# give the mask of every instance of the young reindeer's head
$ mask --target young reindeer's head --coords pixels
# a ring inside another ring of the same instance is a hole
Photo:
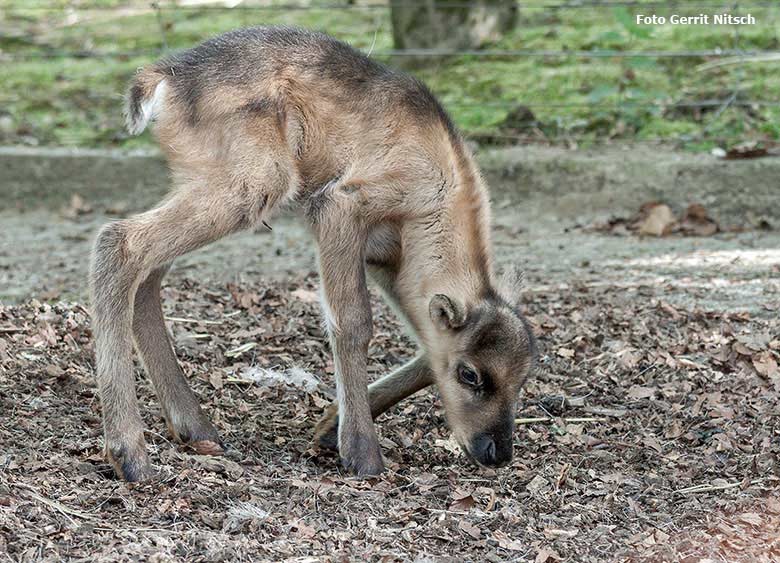
[[[517,396],[532,367],[536,354],[535,340],[528,323],[518,309],[522,279],[521,273],[514,270],[505,275],[498,290],[492,290],[475,304],[468,307],[453,297],[441,294],[433,296],[429,304],[429,314],[439,336],[429,350],[432,371],[444,405],[448,422],[458,443],[472,460],[483,466],[500,467],[512,460],[512,441]]]

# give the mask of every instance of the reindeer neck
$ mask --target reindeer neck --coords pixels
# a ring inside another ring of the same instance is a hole
[[[456,151],[457,159],[453,164],[451,177],[446,179],[447,184],[440,208],[411,228],[411,235],[404,240],[407,286],[414,296],[414,309],[421,318],[415,324],[427,324],[428,302],[433,295],[444,294],[467,306],[475,304],[490,292],[492,277],[492,256],[490,240],[490,209],[488,193],[470,156],[462,146],[460,151]]]

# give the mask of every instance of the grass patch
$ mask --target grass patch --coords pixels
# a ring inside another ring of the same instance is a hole
[[[532,137],[547,141],[566,139],[588,142],[606,139],[675,141],[697,147],[732,145],[746,140],[773,141],[780,139],[777,106],[744,106],[747,100],[776,100],[780,82],[777,63],[741,63],[700,72],[695,66],[708,61],[702,57],[582,57],[574,51],[664,52],[722,49],[773,50],[780,48],[780,6],[749,7],[758,24],[739,28],[722,26],[634,26],[634,14],[645,10],[610,7],[549,9],[547,0],[524,3],[516,28],[489,49],[567,51],[572,54],[553,56],[456,56],[417,65],[411,70],[430,85],[467,135],[492,136],[504,139]],[[72,2],[6,0],[0,13],[0,60],[5,68],[0,77],[0,143],[135,147],[150,144],[150,137],[129,138],[122,129],[121,98],[132,72],[168,51],[188,47],[218,33],[238,27],[262,24],[290,24],[323,30],[396,66],[407,60],[380,55],[392,47],[389,11],[385,8],[318,9],[294,10],[279,7],[218,9],[202,7],[178,7],[165,1],[157,11],[147,3],[110,0]],[[658,15],[695,14],[682,3],[652,10]],[[680,108],[676,105],[732,98],[734,105]],[[522,105],[529,109],[523,122],[511,119]],[[73,58],[66,53],[109,56]]]

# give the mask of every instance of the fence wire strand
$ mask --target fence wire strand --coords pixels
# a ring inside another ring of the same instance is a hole
[[[739,57],[748,62],[750,57],[780,58],[780,51],[764,50],[720,49],[678,51],[631,51],[609,50],[572,50],[498,49],[472,50],[437,49],[389,49],[387,50],[374,50],[370,56],[381,58],[441,58],[464,57],[493,58],[571,58],[598,59],[617,58],[621,59],[660,58],[716,58]],[[9,62],[39,59],[50,59],[65,58],[80,59],[156,57],[160,55],[160,50],[147,49],[143,50],[111,51],[67,51],[51,50],[44,46],[38,46],[42,51],[9,55],[0,54],[0,60]]]
[[[723,0],[715,0],[710,3],[699,0],[691,2],[685,0],[649,2],[644,2],[633,0],[617,1],[584,0],[580,1],[538,4],[518,2],[514,5],[521,10],[543,10],[550,11],[590,9],[636,8],[649,9],[676,9],[695,10],[728,9],[731,3]],[[256,4],[240,2],[236,4],[181,4],[174,2],[160,2],[160,8],[166,10],[228,10],[289,11],[358,10],[388,10],[388,3],[353,3],[339,2],[316,4],[289,3],[269,4]],[[82,4],[77,2],[60,5],[28,5],[18,11],[35,10],[47,11],[76,10],[97,10],[138,9],[151,7],[149,3],[131,3],[114,5]],[[456,9],[484,8],[485,4],[474,2],[453,2],[439,2],[436,7]],[[770,0],[754,0],[749,2],[740,3],[740,7],[748,9],[778,8],[778,2]],[[420,2],[417,0],[394,2],[402,6],[414,6]]]

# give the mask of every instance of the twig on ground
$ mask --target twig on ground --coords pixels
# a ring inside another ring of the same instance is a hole
[[[515,418],[515,424],[522,424],[545,423],[553,422],[557,419],[549,417],[531,417],[527,418]],[[565,417],[561,419],[568,423],[598,422],[603,422],[608,420],[606,418],[592,417]]]
[[[743,482],[738,482],[734,483],[729,483],[716,485],[707,483],[684,488],[673,491],[676,494],[692,494],[712,492],[731,489],[743,485]],[[756,479],[748,483],[752,485],[760,483],[761,479]]]
[[[255,381],[249,379],[237,378],[227,378],[223,380],[226,383],[230,383],[244,385],[252,385],[256,383]]]
[[[200,319],[189,318],[177,317],[172,317],[166,316],[165,320],[173,322],[184,323],[188,323],[210,325],[219,325],[223,323],[223,321],[204,320]]]
[[[68,507],[56,501],[47,498],[41,495],[31,486],[21,483],[14,483],[13,486],[27,490],[29,496],[33,499],[52,508],[57,511],[67,516],[75,516],[84,519],[91,520],[95,518],[93,515],[79,510]]]
[[[257,343],[253,342],[249,342],[244,344],[240,346],[227,351],[223,354],[227,357],[237,357],[246,352],[256,347]]]

